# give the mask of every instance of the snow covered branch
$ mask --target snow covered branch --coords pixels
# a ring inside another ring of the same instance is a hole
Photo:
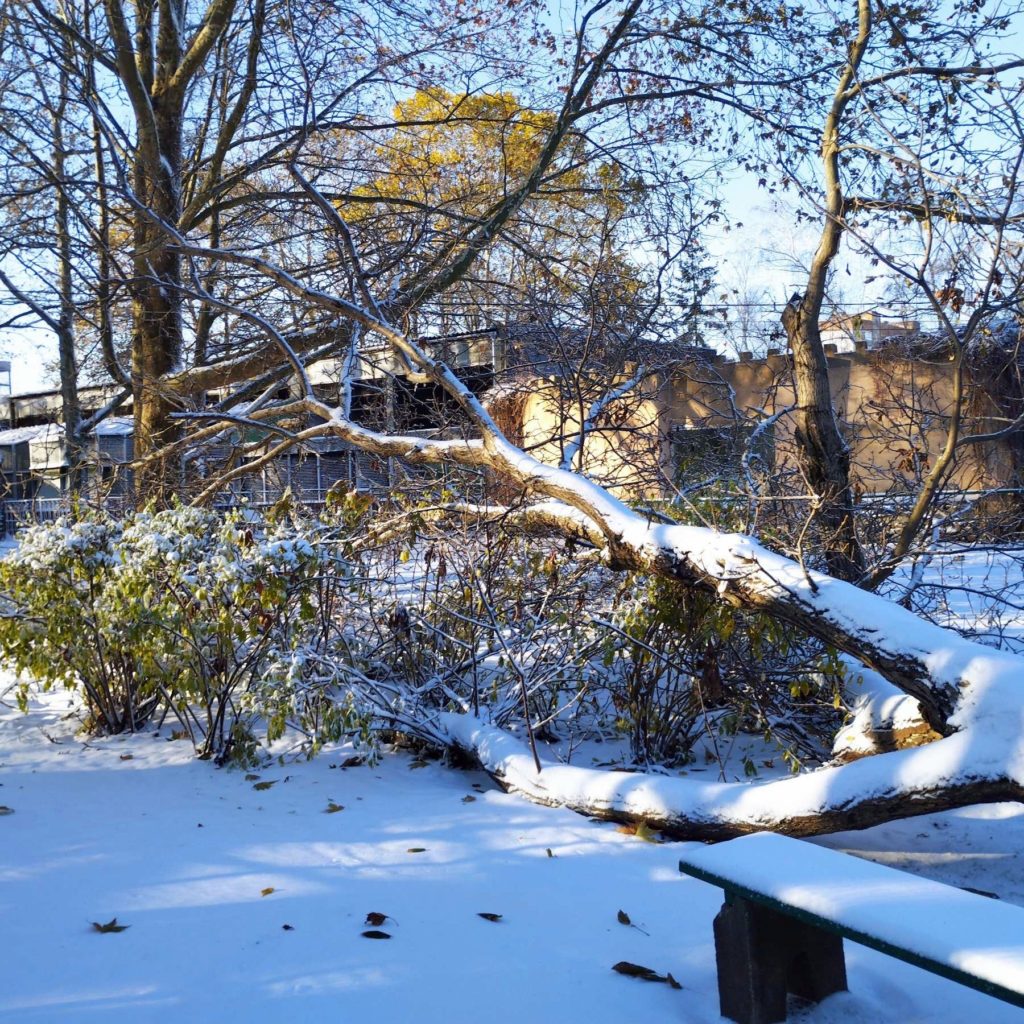
[[[584,815],[612,821],[639,822],[674,838],[719,840],[765,829],[802,837],[865,827],[895,818],[935,812],[974,803],[1021,799],[1024,795],[1024,744],[1019,735],[1019,702],[994,686],[975,724],[984,728],[984,740],[976,728],[915,749],[893,752],[781,780],[759,783],[706,783],[685,779],[546,763],[538,774],[529,751],[514,736],[471,715],[442,714],[437,728],[448,744],[480,764],[502,787],[543,805],[568,808]],[[998,722],[1009,711],[1012,724]]]

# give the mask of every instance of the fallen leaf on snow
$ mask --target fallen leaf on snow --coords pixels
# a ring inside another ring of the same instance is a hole
[[[336,803],[332,801],[329,801],[324,813],[336,813],[344,810],[344,806]]]
[[[657,843],[661,841],[660,834],[652,829],[646,822],[642,821],[635,824],[624,824],[617,827],[616,831],[622,834],[629,835],[633,835],[642,840],[653,843]]]
[[[99,933],[117,933],[122,932],[131,926],[118,924],[116,917],[107,922],[102,924],[98,922],[92,922],[92,926],[93,930]]]
[[[620,961],[611,968],[618,973],[633,977],[637,977],[645,980],[658,981],[662,980],[661,976],[650,968],[625,961]]]
[[[664,976],[658,974],[650,968],[624,961],[613,965],[612,970],[621,974],[647,981],[667,983],[671,987],[675,989],[683,988],[670,973]]]
[[[391,935],[385,932],[377,930],[368,930],[361,933],[362,937],[373,939],[390,939]]]
[[[370,912],[366,915],[365,924],[375,927],[382,925],[389,919],[389,915],[378,912]]]
[[[476,915],[488,921],[495,922],[501,921],[503,915],[489,912],[480,912]]]
[[[637,838],[653,843],[657,843],[661,842],[661,838],[660,834],[648,826],[646,822],[641,821],[637,826],[636,833]]]
[[[965,891],[992,899],[999,900],[1000,898],[998,894],[994,892],[969,886],[959,886],[964,891]]]
[[[275,892],[275,887],[266,887],[261,890],[260,897],[265,897]]]
[[[263,791],[268,790],[275,784],[277,780],[273,780],[269,781],[264,781],[258,782],[253,785],[253,789],[257,791]]]
[[[626,912],[620,909],[617,914],[617,919],[620,924],[631,927],[649,937],[649,933],[643,928],[634,923]]]
[[[426,852],[426,848],[418,847],[414,847],[407,849],[407,853],[412,854],[416,854]]]

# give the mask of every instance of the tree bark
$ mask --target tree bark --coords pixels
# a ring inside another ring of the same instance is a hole
[[[796,442],[800,467],[812,496],[811,514],[817,526],[829,574],[843,580],[857,581],[864,575],[865,561],[857,535],[854,501],[850,481],[850,452],[836,419],[830,385],[827,359],[822,345],[818,323],[822,302],[824,274],[822,270],[820,291],[813,277],[810,290],[798,301],[791,301],[783,313],[783,323],[793,356],[793,370],[796,405],[794,413]]]
[[[796,439],[801,467],[812,495],[812,515],[819,530],[829,575],[855,582],[864,575],[864,557],[857,537],[853,497],[850,485],[850,453],[836,420],[829,381],[827,360],[821,340],[819,325],[829,270],[838,252],[844,228],[844,196],[840,174],[840,139],[844,115],[871,35],[872,17],[870,0],[857,0],[858,30],[848,52],[822,132],[821,155],[824,179],[824,220],[819,243],[811,262],[805,294],[794,296],[781,317],[793,355],[796,402]]]
[[[131,104],[137,136],[132,161],[133,212],[132,355],[137,499],[166,505],[181,487],[176,456],[169,455],[182,430],[173,415],[182,405],[165,379],[181,368],[183,338],[181,276],[182,256],[167,228],[176,231],[181,222],[183,183],[183,126],[188,90],[233,17],[235,0],[210,0],[195,32],[187,42],[181,35],[189,21],[187,0],[170,0],[134,6],[134,23],[130,22],[123,0],[103,0],[108,26],[114,47],[114,66]]]
[[[55,219],[58,263],[59,305],[57,332],[66,469],[66,485],[69,492],[77,492],[81,485],[82,440],[81,435],[81,407],[78,389],[78,370],[75,346],[75,306],[70,208],[66,190],[66,165],[67,153],[64,135],[64,122],[69,91],[68,70],[66,65],[59,74],[59,100],[52,119],[53,139],[52,153],[56,211]]]
[[[182,328],[181,257],[160,227],[145,216],[136,215],[133,260],[134,264],[132,374],[135,424],[136,491],[140,502],[153,501],[163,507],[180,488],[174,457],[164,454],[180,437],[180,426],[171,415],[182,408],[172,392],[164,386],[164,378],[179,367],[183,343]],[[153,110],[160,156],[155,167],[142,156],[136,160],[134,187],[138,198],[162,221],[176,225],[180,214],[181,108],[172,96],[170,102],[156,101]]]
[[[979,803],[1022,800],[1024,792],[1020,779],[994,765],[950,777],[947,761],[958,757],[971,743],[963,734],[915,750],[890,753],[771,782],[706,783],[680,778],[581,768],[546,762],[538,773],[529,750],[516,738],[469,715],[444,714],[438,721],[433,740],[459,758],[459,763],[481,767],[501,788],[545,806],[565,808],[598,820],[644,825],[670,839],[718,841],[766,829],[799,838],[865,828],[902,818],[940,812]],[[942,748],[947,744],[960,748],[952,753]]]

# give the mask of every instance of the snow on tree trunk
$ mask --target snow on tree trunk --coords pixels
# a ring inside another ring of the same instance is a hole
[[[975,701],[963,714],[968,726],[961,732],[918,748],[886,753],[776,781],[748,783],[710,783],[678,778],[550,764],[537,771],[531,754],[517,738],[471,715],[442,714],[435,726],[440,741],[472,758],[506,790],[545,805],[561,807],[604,820],[644,823],[672,838],[718,840],[764,829],[801,837],[866,827],[897,818],[935,812],[975,803],[1021,799],[1024,794],[1024,745],[1018,689],[1019,667],[992,657],[975,665]]]

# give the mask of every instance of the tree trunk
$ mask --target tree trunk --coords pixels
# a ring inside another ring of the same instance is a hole
[[[182,111],[180,101],[174,94],[153,100],[153,116],[160,156],[154,167],[142,154],[136,159],[134,178],[136,195],[154,216],[136,213],[133,261],[134,268],[132,371],[135,425],[136,495],[138,503],[155,502],[159,506],[168,505],[172,495],[181,493],[180,468],[176,457],[163,454],[180,436],[180,427],[171,415],[182,408],[172,391],[163,385],[164,377],[180,368],[183,344],[182,327],[181,258],[154,218],[176,227],[180,215]]]
[[[827,361],[821,341],[818,320],[821,308],[822,292],[809,291],[806,296],[793,299],[783,312],[783,320],[793,357],[794,386],[796,399],[795,436],[800,467],[812,496],[811,514],[817,526],[829,574],[843,580],[857,581],[863,576],[865,565],[856,530],[855,510],[850,481],[850,453],[836,420],[830,386]]]
[[[829,270],[838,252],[844,228],[845,201],[840,174],[840,137],[844,115],[851,98],[850,87],[854,83],[871,36],[872,17],[870,0],[858,0],[858,30],[839,78],[822,133],[821,154],[824,183],[824,220],[818,246],[812,259],[805,295],[792,297],[782,317],[793,356],[796,399],[796,439],[800,464],[812,496],[811,514],[817,524],[829,574],[843,580],[856,581],[864,577],[864,560],[856,532],[854,505],[849,479],[850,455],[834,414],[826,357],[821,343],[819,324]]]
[[[189,4],[184,0],[129,4],[124,0],[103,0],[116,70],[133,110],[135,134],[132,171],[133,201],[133,311],[132,382],[135,422],[136,487],[138,500],[165,505],[182,489],[177,458],[164,453],[180,436],[180,428],[171,415],[181,407],[166,379],[181,368],[183,342],[181,276],[182,256],[162,224],[177,232],[180,225],[183,184],[183,124],[188,94],[197,76],[203,73],[210,52],[232,21],[236,0],[209,0],[199,26],[188,34]]]
[[[75,346],[75,307],[70,207],[66,191],[66,152],[64,134],[64,121],[69,88],[67,67],[61,70],[59,82],[60,95],[58,105],[53,115],[53,173],[56,185],[55,193],[59,291],[59,306],[57,333],[66,465],[66,487],[71,494],[80,490],[82,453],[81,423],[81,407],[78,390],[78,370]]]
[[[951,775],[947,764],[964,759],[971,742],[962,734],[918,749],[883,755],[767,783],[706,783],[688,779],[592,769],[547,763],[537,772],[530,752],[513,736],[470,715],[443,714],[438,721],[435,740],[462,759],[482,768],[503,788],[544,806],[561,807],[602,820],[644,825],[673,839],[716,841],[765,830],[801,837],[865,828],[896,819],[954,809],[972,804],[1024,799],[1024,786],[1008,772],[997,768]]]

